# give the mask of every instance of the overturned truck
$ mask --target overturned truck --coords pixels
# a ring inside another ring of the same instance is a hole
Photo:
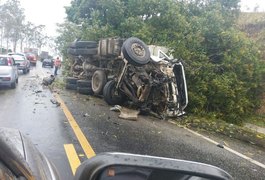
[[[93,95],[101,95],[109,105],[120,105],[126,103],[131,106],[137,108],[142,112],[155,114],[162,118],[170,116],[180,116],[184,114],[184,110],[188,103],[188,98],[186,82],[184,68],[181,62],[176,59],[170,57],[159,49],[155,52],[150,50],[148,46],[138,38],[132,37],[127,39],[117,38],[109,38],[103,39],[98,42],[92,41],[76,41],[70,44],[67,52],[72,56],[73,62],[70,70],[73,77],[66,78],[66,89],[76,89],[79,93]]]

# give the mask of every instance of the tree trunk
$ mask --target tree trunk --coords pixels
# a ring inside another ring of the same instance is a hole
[[[9,51],[9,38],[7,36],[6,41],[6,45],[7,43],[6,49],[6,53],[10,52]]]
[[[20,43],[20,52],[23,52],[23,40],[21,38]]]
[[[16,52],[17,42],[18,41],[14,41],[13,44],[13,52]]]

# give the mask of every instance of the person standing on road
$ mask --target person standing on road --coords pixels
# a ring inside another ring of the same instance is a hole
[[[61,67],[61,61],[59,57],[57,57],[54,62],[55,69],[54,72],[54,76],[58,75],[57,74],[58,69]]]

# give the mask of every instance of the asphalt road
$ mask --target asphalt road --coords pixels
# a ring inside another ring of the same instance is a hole
[[[235,179],[246,180],[255,179],[259,180],[265,179],[265,168],[257,165],[250,161],[255,160],[265,167],[265,150],[229,138],[218,136],[208,135],[212,139],[218,142],[223,142],[231,148],[242,154],[252,159],[247,159],[223,149],[183,128],[177,126],[169,122],[146,116],[140,116],[137,121],[130,121],[118,118],[118,113],[111,111],[109,106],[100,98],[90,96],[80,95],[73,91],[59,90],[59,94],[96,154],[104,152],[124,152],[151,155],[195,161],[206,163],[220,167],[230,173]],[[1,101],[0,110],[0,122],[1,126],[17,128],[31,138],[35,145],[51,159],[61,174],[62,179],[72,179],[72,172],[65,153],[64,144],[73,144],[81,162],[86,159],[85,152],[79,142],[62,109],[51,102],[54,97],[49,89],[40,85],[42,78],[52,72],[49,68],[42,69],[38,63],[37,67],[33,67],[30,74],[25,75],[21,74],[19,80],[19,84],[15,90],[0,87],[0,97]]]
[[[50,70],[49,67],[43,71],[42,70],[38,63],[38,67],[32,67],[30,73],[24,75],[21,70],[19,73],[19,82],[15,90],[4,87],[0,87],[0,97],[1,101],[0,110],[0,123],[2,127],[6,127],[19,129],[23,133],[32,140],[36,147],[46,155],[54,164],[60,173],[62,179],[72,179],[73,177],[66,155],[65,156],[64,144],[72,143],[74,135],[71,130],[65,123],[65,117],[62,111],[50,101],[53,97],[49,89],[41,86],[43,72],[49,74]]]

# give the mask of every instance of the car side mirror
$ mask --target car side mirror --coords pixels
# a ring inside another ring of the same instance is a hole
[[[131,154],[123,153],[103,153],[105,154],[100,154],[82,163],[77,170],[75,176],[75,180],[166,180],[176,180],[180,179],[191,180],[232,180],[233,178],[228,173],[221,169],[217,167],[201,163],[190,161],[181,160],[158,157]]]

